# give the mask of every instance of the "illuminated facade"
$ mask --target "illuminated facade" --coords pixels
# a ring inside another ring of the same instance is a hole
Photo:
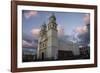
[[[56,18],[54,14],[53,13],[49,19],[49,21],[47,25],[44,23],[41,27],[40,34],[39,32],[38,46],[37,55],[37,59],[44,60],[51,60],[62,59],[60,58],[65,59],[67,59],[67,57],[70,57],[74,55],[79,55],[79,50],[78,45],[70,41],[62,42],[62,41],[58,39],[58,33],[57,26],[58,24],[56,22]]]

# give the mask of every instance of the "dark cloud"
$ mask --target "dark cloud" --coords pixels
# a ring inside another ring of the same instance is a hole
[[[23,33],[22,40],[23,40],[22,43],[22,47],[25,48],[33,48],[37,49],[38,41],[38,39],[35,39],[30,35]]]
[[[83,34],[78,34],[77,36],[79,40],[79,42],[78,40],[79,45],[85,46],[83,45],[87,46],[90,42],[90,26],[89,23],[87,27],[88,30],[89,31]]]
[[[82,25],[80,28],[80,26],[75,29],[76,38],[74,39],[76,39],[78,44],[81,46],[88,46],[86,45],[90,44],[90,14],[85,14],[83,18],[83,20],[85,24],[86,25]]]

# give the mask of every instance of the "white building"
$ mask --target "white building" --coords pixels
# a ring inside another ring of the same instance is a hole
[[[41,29],[38,41],[38,46],[37,55],[37,59],[44,60],[49,60],[64,59],[68,59],[68,57],[70,57],[74,55],[79,55],[79,49],[77,45],[77,44],[74,43],[70,41],[63,41],[58,39],[58,33],[56,21],[56,18],[54,14],[51,14],[53,15],[49,18],[49,22],[46,26],[45,22],[41,27]]]

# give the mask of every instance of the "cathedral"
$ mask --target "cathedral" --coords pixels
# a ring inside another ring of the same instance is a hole
[[[57,25],[58,25],[56,22],[56,18],[54,14],[52,14],[49,18],[48,24],[46,24],[44,23],[41,27],[41,29],[39,33],[38,44],[37,55],[37,59],[40,60],[63,60],[72,59],[74,55],[75,56],[76,56],[80,54],[79,49],[77,44],[72,42],[73,41],[67,41],[59,40],[58,35]]]

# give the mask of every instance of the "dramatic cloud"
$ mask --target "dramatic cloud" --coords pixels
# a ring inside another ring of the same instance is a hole
[[[78,36],[79,40],[80,38],[79,44],[82,45],[86,46],[86,45],[90,44],[90,36],[88,31],[87,33],[86,33],[79,35]]]
[[[25,41],[27,40],[23,40],[22,43],[23,47],[33,47],[32,43],[30,42]]]
[[[83,19],[85,23],[86,24],[90,24],[90,14],[85,14],[83,18]]]
[[[34,37],[30,35],[23,32],[22,40],[23,38],[22,44],[23,48],[27,47],[28,48],[37,48],[38,43],[37,40],[39,39],[32,38]]]
[[[22,43],[23,48],[35,48],[36,49],[38,44],[34,41],[30,42],[29,42],[25,40],[23,40]]]
[[[58,36],[64,36],[64,28],[62,26],[58,26],[57,31],[58,29]]]
[[[89,44],[90,42],[90,15],[89,14],[85,14],[83,20],[85,24],[85,25],[80,26],[76,27],[74,31],[77,35],[77,39],[80,40],[77,42],[81,45],[84,45],[85,46]]]
[[[34,38],[38,38],[40,30],[39,28],[33,28],[31,31],[32,35]]]
[[[83,26],[79,27],[75,27],[77,28],[73,31],[76,32],[78,34],[83,34],[87,32],[88,31],[87,26]]]
[[[37,11],[32,11],[34,10],[26,12],[24,14],[25,18],[29,19],[27,18],[29,18],[37,15]]]
[[[32,36],[27,33],[23,32],[22,37],[22,39],[28,41],[28,42],[32,42],[34,40]]]
[[[82,23],[82,26],[77,26],[74,31],[75,32],[79,34],[83,34],[88,32],[89,29],[88,29],[87,25],[90,25],[90,15],[89,14],[85,14],[83,18],[83,20],[85,24],[83,25]]]

